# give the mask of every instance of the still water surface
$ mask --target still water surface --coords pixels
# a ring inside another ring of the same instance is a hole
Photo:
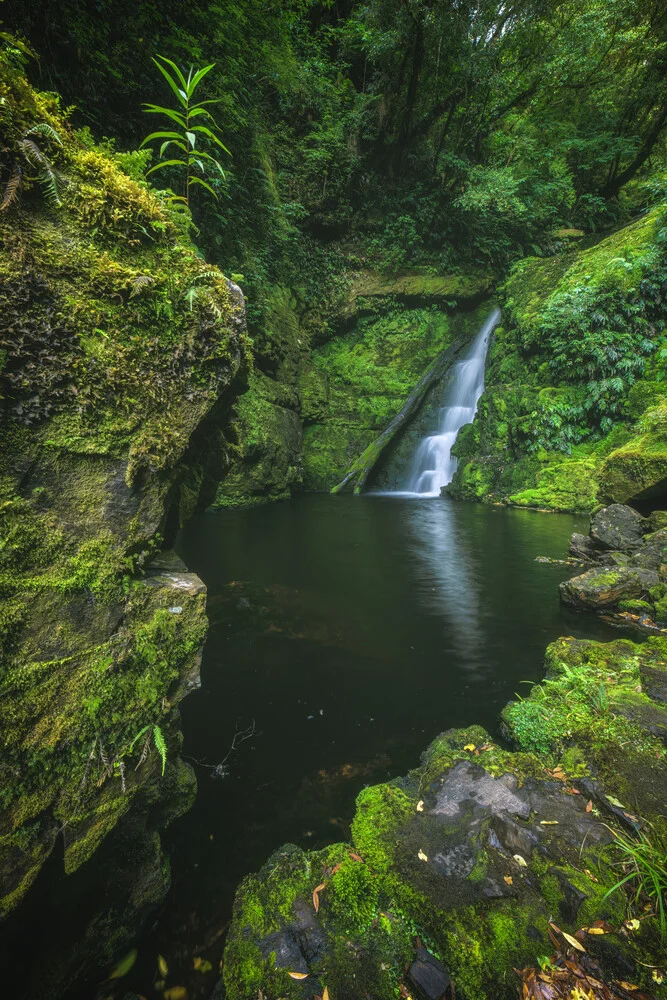
[[[571,531],[587,529],[586,519],[431,499],[308,495],[273,506],[203,515],[187,525],[176,542],[179,555],[207,583],[210,630],[203,657],[201,690],[182,702],[184,756],[194,764],[200,786],[194,808],[170,827],[162,840],[171,860],[173,887],[157,925],[137,942],[138,960],[128,976],[98,988],[108,969],[66,999],[136,995],[159,1000],[157,955],[168,960],[167,987],[186,986],[188,1000],[211,996],[235,890],[244,874],[258,869],[275,849],[289,840],[307,848],[347,838],[356,795],[365,784],[386,780],[412,768],[432,738],[449,727],[481,723],[497,736],[499,711],[524,682],[541,679],[545,646],[561,634],[610,639],[618,634],[592,616],[575,614],[559,605],[558,582],[572,573],[568,566],[536,563],[536,556],[563,558]],[[62,877],[62,859],[54,854],[23,908],[10,939],[0,939],[1,978],[16,999],[38,996],[30,987],[33,970],[56,963],[81,934],[86,908],[74,889],[84,879],[90,901],[100,904],[96,875],[104,865],[102,849],[76,876]],[[256,734],[242,742],[219,771],[236,731],[254,725]],[[194,968],[203,961],[212,963],[207,975]]]
[[[182,703],[185,756],[211,766],[225,758],[235,731],[255,723],[257,733],[228,758],[224,779],[198,763],[199,792],[195,807],[166,833],[174,880],[169,906],[149,946],[192,968],[192,949],[201,948],[217,963],[236,885],[244,874],[259,868],[273,850],[287,841],[314,848],[348,836],[356,793],[366,784],[387,779],[414,767],[427,743],[445,728],[480,723],[498,736],[498,713],[516,691],[528,692],[521,683],[542,677],[545,645],[561,634],[610,639],[616,634],[593,617],[577,615],[558,604],[558,582],[572,573],[568,566],[536,563],[535,556],[564,557],[570,532],[588,529],[584,518],[435,500],[310,495],[268,507],[203,515],[187,525],[176,542],[179,555],[208,584],[210,629],[202,666],[202,689]]]

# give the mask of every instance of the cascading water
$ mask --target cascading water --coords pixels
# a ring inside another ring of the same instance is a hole
[[[440,412],[440,425],[436,433],[422,439],[415,454],[410,471],[399,493],[423,497],[436,497],[440,495],[441,488],[452,481],[457,465],[457,459],[451,455],[451,449],[462,426],[473,421],[479,399],[484,389],[484,370],[490,335],[499,322],[501,315],[500,309],[495,308],[485,321],[470,348],[466,357],[453,366],[450,386]]]

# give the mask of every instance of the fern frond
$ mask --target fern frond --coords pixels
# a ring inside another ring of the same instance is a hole
[[[137,733],[131,742],[128,749],[128,753],[132,753],[131,752],[138,741],[150,728],[150,725],[146,725]]]
[[[11,106],[5,97],[0,97],[0,122],[10,128],[14,126],[14,114]]]
[[[163,733],[159,726],[154,725],[153,730],[154,741],[162,762],[162,774],[164,777],[167,759],[167,748]]]
[[[48,159],[39,147],[35,141],[25,136],[17,142],[17,146],[24,158],[30,165],[36,169],[41,169],[48,165]]]
[[[27,138],[32,135],[44,135],[59,145],[62,145],[62,141],[57,131],[52,126],[45,122],[43,122],[31,127],[31,128],[24,133],[24,138]]]
[[[119,761],[119,769],[121,780],[121,788],[122,794],[125,794],[126,790],[125,769],[125,765],[123,761]]]
[[[130,295],[130,298],[137,296],[141,291],[144,288],[155,283],[155,279],[153,276],[145,275],[140,275],[130,281],[132,288]]]
[[[22,179],[22,174],[20,166],[17,162],[6,185],[0,207],[0,211],[5,211],[18,200]]]
[[[38,179],[43,191],[44,198],[51,207],[58,208],[62,206],[62,198],[61,200],[58,184],[58,176],[52,168],[48,161],[39,172]]]

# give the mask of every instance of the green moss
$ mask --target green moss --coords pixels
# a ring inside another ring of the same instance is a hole
[[[392,838],[396,831],[414,811],[418,800],[395,785],[387,784],[366,788],[357,797],[357,806],[352,826],[352,839],[355,846],[367,863],[378,872],[386,871],[390,863],[391,856]]]

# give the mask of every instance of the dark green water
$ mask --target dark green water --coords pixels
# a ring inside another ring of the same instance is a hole
[[[615,634],[591,616],[580,616],[559,606],[557,582],[571,574],[569,567],[536,563],[535,556],[564,557],[570,532],[587,529],[587,519],[435,500],[310,495],[270,507],[205,515],[191,522],[177,539],[178,553],[208,584],[211,627],[202,665],[202,690],[183,702],[184,755],[212,765],[226,756],[235,730],[255,723],[257,734],[227,760],[227,777],[198,766],[199,792],[195,808],[168,831],[174,881],[170,904],[151,946],[191,969],[193,950],[211,942],[205,954],[217,962],[235,888],[244,873],[257,869],[273,850],[288,840],[312,848],[347,836],[356,794],[364,786],[408,771],[434,736],[446,728],[479,722],[497,736],[499,712],[525,680],[541,679],[545,645],[562,633],[610,639]]]
[[[498,736],[498,713],[515,692],[528,690],[521,682],[541,679],[545,646],[561,634],[608,639],[619,635],[593,616],[575,614],[558,604],[558,582],[573,572],[568,566],[536,563],[535,556],[564,557],[570,532],[588,528],[585,518],[431,500],[310,495],[267,507],[205,515],[189,523],[176,542],[179,555],[207,583],[210,630],[202,661],[202,688],[182,702],[184,756],[194,763],[200,788],[194,808],[167,830],[162,841],[171,859],[173,886],[157,925],[137,941],[138,959],[129,976],[97,988],[107,969],[67,1000],[122,999],[129,991],[156,1000],[157,955],[165,956],[169,966],[168,986],[185,985],[189,1000],[211,996],[235,890],[243,875],[259,868],[274,850],[287,841],[313,848],[348,837],[355,797],[363,786],[407,772],[434,736],[450,727],[480,723]],[[7,975],[16,998],[38,996],[30,986],[33,966],[56,962],[82,932],[78,927],[89,903],[99,905],[105,845],[77,875],[64,878],[58,851],[47,864],[5,944]],[[213,769],[228,753],[235,731],[255,724],[255,734],[228,757],[222,778]],[[206,976],[194,969],[194,959],[213,964]]]

